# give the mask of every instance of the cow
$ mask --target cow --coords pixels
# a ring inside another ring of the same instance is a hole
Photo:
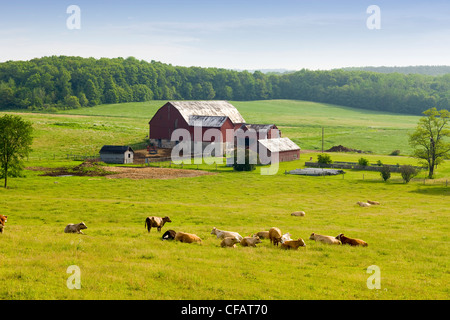
[[[281,244],[281,248],[284,249],[289,249],[298,250],[298,247],[303,246],[301,247],[306,247],[306,245],[303,239],[302,238],[298,238],[298,240],[293,240],[285,241],[285,242]]]
[[[175,241],[178,241],[186,243],[192,243],[194,242],[201,243],[202,240],[197,236],[198,235],[182,232],[176,232],[175,239]]]
[[[225,237],[221,242],[221,247],[231,247],[235,248],[236,246],[235,244],[239,242],[239,241],[236,237],[232,236],[233,237]]]
[[[349,238],[344,236],[342,233],[335,237],[337,240],[341,241],[342,244],[348,244],[352,246],[360,246],[367,247],[368,245],[366,242],[360,239]]]
[[[377,201],[366,200],[368,201],[366,202],[372,205],[379,205],[381,204]]]
[[[257,236],[255,237],[244,237],[240,242],[241,245],[245,247],[246,246],[256,247],[256,244],[261,243],[261,241],[259,237]]]
[[[158,232],[161,232],[161,228],[163,227],[166,222],[172,222],[168,216],[163,217],[165,218],[153,216],[148,216],[145,221],[145,226],[147,227],[149,234],[150,232],[152,227],[157,228]]]
[[[291,216],[305,216],[305,212],[303,211],[296,211],[292,213],[291,212]]]
[[[67,233],[71,233],[84,234],[81,230],[83,229],[87,229],[87,227],[84,222],[81,222],[77,224],[69,224],[65,227],[64,232]]]
[[[5,224],[7,221],[8,216],[2,215],[0,215],[0,233],[3,233],[3,230],[5,226]]]
[[[269,239],[269,231],[260,231],[262,232],[258,232],[252,235],[254,237],[259,237],[261,239]]]
[[[175,238],[176,232],[173,230],[169,230],[165,232],[162,237],[162,240],[173,240]]]
[[[282,234],[279,228],[273,227],[269,230],[269,236],[270,242],[274,245],[278,246],[278,244],[281,240]]]
[[[312,240],[313,240],[328,244],[341,244],[341,241],[340,241],[334,237],[325,235],[321,235],[313,233],[312,232],[309,239]]]
[[[285,233],[287,234],[282,235],[280,242],[283,243],[286,241],[288,241],[292,240],[290,236],[292,235],[289,233]]]
[[[370,203],[362,202],[358,201],[357,204],[361,207],[370,207],[371,205]]]
[[[236,237],[239,241],[243,238],[239,233],[230,231],[226,231],[220,230],[215,227],[214,226],[210,234],[215,234],[217,237],[217,239],[223,239],[227,237]]]

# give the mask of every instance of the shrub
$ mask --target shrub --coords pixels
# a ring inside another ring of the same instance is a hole
[[[369,161],[368,160],[364,158],[360,158],[358,161],[358,164],[362,166],[367,166],[369,165]]]
[[[331,157],[329,155],[325,154],[321,155],[318,155],[318,163],[323,164],[331,164],[332,162]]]
[[[393,151],[392,151],[390,155],[392,156],[396,156],[400,155],[400,150],[395,150]]]
[[[383,165],[381,169],[380,174],[382,178],[385,182],[391,177],[390,167],[389,166]]]
[[[405,183],[408,183],[412,178],[418,174],[418,170],[414,167],[410,165],[402,165],[400,168],[400,172],[403,179]]]
[[[379,161],[378,159],[377,164],[377,166],[381,166],[379,167],[383,166],[383,164],[380,159]]]
[[[256,169],[256,164],[258,162],[257,155],[255,155],[256,159],[256,163],[252,163],[250,160],[252,160],[250,156],[250,152],[253,152],[248,149],[245,150],[245,163],[238,163],[237,159],[238,155],[237,153],[237,149],[235,149],[234,152],[234,158],[233,169],[236,171],[252,171]]]

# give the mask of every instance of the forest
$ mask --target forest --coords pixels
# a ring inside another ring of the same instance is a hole
[[[0,63],[0,110],[26,109],[31,111],[38,110],[50,112],[60,109],[71,109],[106,104],[155,100],[233,100],[242,101],[276,99],[292,99],[326,103],[365,109],[408,114],[420,114],[429,108],[450,109],[450,74],[435,76],[416,74],[382,73],[369,71],[336,69],[328,71],[315,71],[303,69],[295,72],[280,74],[229,70],[220,68],[210,68],[174,66],[155,61],[148,62],[131,57],[125,58],[103,58],[99,59],[65,56],[51,56],[24,61],[9,61]]]

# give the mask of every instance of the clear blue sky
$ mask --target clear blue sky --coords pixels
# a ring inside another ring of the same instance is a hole
[[[8,1],[0,0],[0,61],[23,60],[52,55],[73,55],[85,57],[126,57],[131,56],[148,61],[155,60],[175,65],[248,69],[276,68],[295,69],[326,69],[350,66],[450,65],[450,1],[407,1],[351,0],[344,1],[320,0],[298,1],[232,0],[222,1],[208,0],[86,1],[82,0],[64,1]],[[81,10],[81,30],[67,29],[66,22],[70,15],[65,12],[69,5],[78,5]],[[366,11],[371,4],[381,8],[381,30],[367,29],[366,22],[370,15]]]

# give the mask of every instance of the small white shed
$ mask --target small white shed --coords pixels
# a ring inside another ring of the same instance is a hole
[[[128,164],[133,163],[134,159],[134,152],[132,148],[127,146],[104,145],[100,151],[100,160],[106,163],[124,164]]]

